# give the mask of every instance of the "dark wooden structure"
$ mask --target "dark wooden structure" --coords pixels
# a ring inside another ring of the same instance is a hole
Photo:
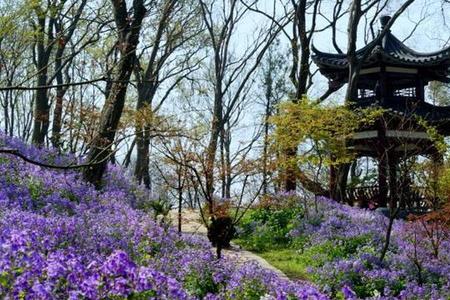
[[[353,109],[373,106],[384,108],[385,114],[371,126],[358,130],[348,142],[348,147],[354,151],[356,157],[372,157],[378,161],[378,185],[345,191],[343,200],[360,203],[367,207],[369,200],[374,207],[387,207],[389,198],[391,205],[399,205],[414,207],[424,206],[424,196],[420,190],[414,190],[411,183],[404,178],[399,179],[399,162],[406,158],[417,155],[429,156],[436,163],[441,162],[441,157],[421,120],[425,120],[427,125],[431,125],[440,135],[450,136],[450,107],[436,106],[425,101],[425,88],[431,80],[450,83],[450,47],[434,53],[419,53],[409,48],[389,31],[380,42],[369,54],[366,53],[371,49],[367,46],[357,51],[357,57],[361,59],[365,56],[360,73],[358,84],[358,100],[348,104]],[[329,79],[329,85],[340,86],[348,82],[349,75],[347,55],[322,52],[313,47],[313,60],[323,75]],[[381,19],[381,25],[385,26],[390,18],[384,15]],[[330,173],[330,181],[335,180]],[[400,193],[404,199],[399,199]]]

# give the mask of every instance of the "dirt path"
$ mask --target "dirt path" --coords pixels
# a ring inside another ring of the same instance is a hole
[[[283,278],[288,279],[288,278],[283,272],[271,265],[263,258],[251,252],[247,251],[232,243],[232,248],[223,250],[223,253],[225,256],[234,258],[238,263],[243,263],[251,261],[256,261],[262,268],[270,270],[278,274],[279,277]],[[207,231],[205,226],[201,223],[201,218],[198,212],[193,210],[184,210],[182,216],[182,232],[186,233],[195,234],[200,234],[206,236]],[[176,226],[177,224],[178,214],[176,210],[172,210],[169,214],[173,225]]]

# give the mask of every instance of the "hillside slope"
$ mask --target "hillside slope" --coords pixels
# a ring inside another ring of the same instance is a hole
[[[50,170],[26,163],[13,156],[0,155],[0,263],[0,298],[9,299],[194,299],[303,299],[328,299],[312,287],[279,278],[276,274],[251,263],[241,265],[231,259],[216,260],[206,240],[190,235],[179,235],[170,228],[163,227],[155,223],[149,213],[136,209],[142,201],[150,201],[145,191],[133,183],[119,168],[110,166],[104,189],[99,192],[81,180],[79,172]],[[61,165],[73,163],[75,158],[58,154],[50,150],[43,150],[28,146],[15,139],[0,135],[0,147],[16,149],[34,160]]]

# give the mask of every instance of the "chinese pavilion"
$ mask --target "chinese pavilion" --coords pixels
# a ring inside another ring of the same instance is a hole
[[[365,207],[370,203],[376,207],[387,207],[389,198],[389,205],[418,209],[425,206],[424,197],[417,190],[413,190],[405,177],[399,178],[399,163],[406,158],[419,155],[427,156],[438,164],[442,159],[422,120],[444,136],[450,136],[450,107],[436,106],[425,101],[425,87],[432,81],[450,83],[450,47],[434,53],[420,53],[411,49],[388,31],[375,48],[367,46],[355,52],[360,60],[364,58],[360,72],[357,100],[348,105],[353,108],[379,107],[383,109],[383,116],[369,127],[359,129],[348,142],[348,148],[353,151],[356,157],[372,157],[377,161],[378,169],[377,185],[344,190],[342,199],[352,204],[356,202]],[[347,55],[322,52],[313,47],[313,60],[323,75],[327,77],[331,86],[341,86],[348,82],[349,74]],[[385,16],[380,19],[383,28],[391,17]],[[401,193],[404,199],[398,199]]]

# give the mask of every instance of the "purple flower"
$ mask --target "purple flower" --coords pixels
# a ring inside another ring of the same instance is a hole
[[[343,294],[345,299],[357,299],[356,294],[349,286],[345,285],[344,285],[341,290]]]

